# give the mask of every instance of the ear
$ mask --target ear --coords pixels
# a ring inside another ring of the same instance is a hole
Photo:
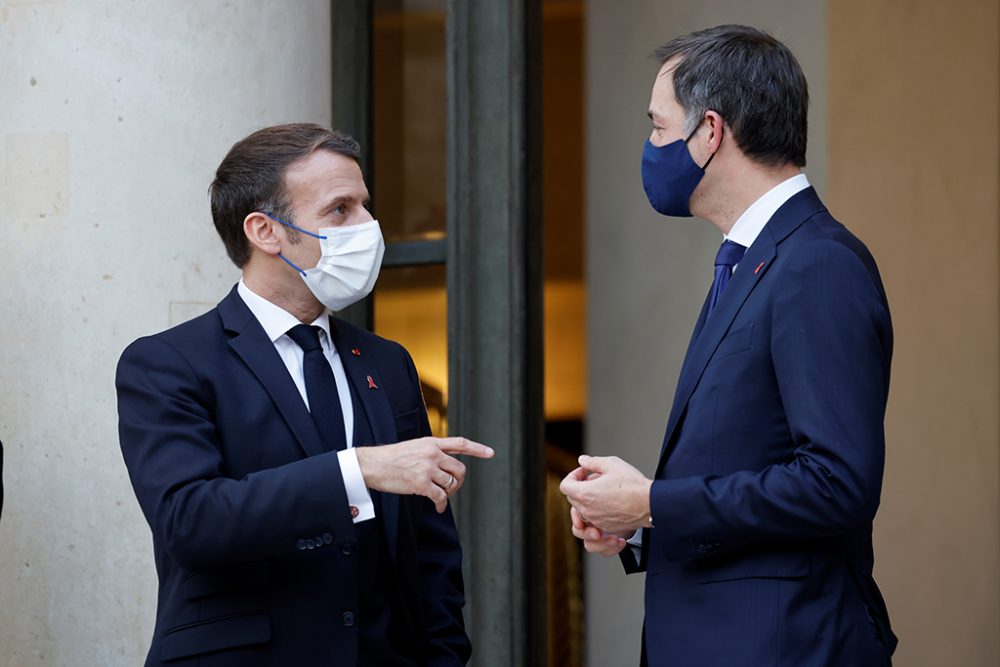
[[[281,252],[281,239],[276,228],[281,226],[261,212],[253,212],[246,216],[243,225],[244,232],[251,246],[269,255],[276,256]]]
[[[715,154],[719,149],[721,145],[725,128],[725,123],[720,114],[712,110],[706,110],[704,118],[705,124],[709,127],[710,133],[708,139],[708,146],[712,154]]]

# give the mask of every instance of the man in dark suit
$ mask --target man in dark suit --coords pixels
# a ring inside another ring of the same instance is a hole
[[[883,421],[889,383],[892,334],[889,310],[875,261],[861,242],[831,216],[804,175],[808,96],[805,78],[790,50],[767,34],[743,26],[721,26],[674,39],[656,51],[661,66],[652,90],[649,112],[653,129],[643,155],[643,182],[652,206],[667,216],[699,215],[726,235],[715,262],[715,278],[695,328],[680,376],[653,480],[616,457],[584,457],[561,487],[570,499],[572,528],[589,552],[620,556],[628,572],[646,571],[644,659],[649,664],[710,667],[888,666],[895,642],[882,598],[873,580],[872,521],[879,503],[884,461]]]
[[[121,447],[136,494],[151,529],[159,586],[156,623],[146,665],[463,665],[472,652],[462,621],[461,552],[447,498],[461,487],[466,468],[453,455],[492,456],[490,448],[458,438],[432,438],[414,365],[404,348],[328,315],[367,295],[376,280],[384,246],[378,226],[366,209],[368,195],[357,161],[359,150],[353,139],[311,124],[295,124],[262,129],[236,144],[220,165],[211,188],[212,216],[229,255],[244,273],[238,285],[210,313],[128,346],[119,363],[117,381]]]

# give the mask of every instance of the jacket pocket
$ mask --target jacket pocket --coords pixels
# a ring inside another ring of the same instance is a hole
[[[402,441],[419,437],[422,418],[422,408],[418,408],[394,415],[394,419],[396,424],[396,430],[400,441]]]
[[[271,639],[271,626],[269,614],[265,612],[253,612],[244,614],[215,618],[178,627],[167,631],[162,642],[161,659],[167,661],[230,648],[266,643]]]
[[[803,578],[809,574],[811,566],[811,556],[807,552],[759,552],[753,554],[729,555],[695,561],[693,573],[699,583],[710,583],[752,578],[769,578],[792,579]]]
[[[188,600],[193,600],[221,594],[255,589],[263,586],[268,580],[270,576],[270,561],[256,561],[242,564],[225,566],[195,571],[188,574],[183,583],[183,597]]]
[[[711,360],[714,361],[748,350],[752,347],[754,324],[750,324],[730,333],[720,342]]]

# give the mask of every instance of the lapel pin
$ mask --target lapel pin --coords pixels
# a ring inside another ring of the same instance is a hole
[[[378,389],[378,387],[371,375],[367,375],[368,385],[369,389]]]
[[[360,349],[356,348],[353,348],[352,350],[352,354],[355,356],[359,357],[361,356],[361,352]]]
[[[765,264],[765,262],[761,262],[756,268],[754,271],[754,274],[757,275],[761,269]]]

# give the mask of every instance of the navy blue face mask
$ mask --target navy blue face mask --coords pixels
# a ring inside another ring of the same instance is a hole
[[[648,199],[653,208],[662,215],[681,217],[691,217],[689,205],[690,199],[715,154],[711,156],[704,166],[700,167],[694,162],[687,145],[699,127],[700,123],[686,139],[680,139],[660,147],[654,146],[648,139],[644,147],[642,161],[642,177],[644,189]]]

